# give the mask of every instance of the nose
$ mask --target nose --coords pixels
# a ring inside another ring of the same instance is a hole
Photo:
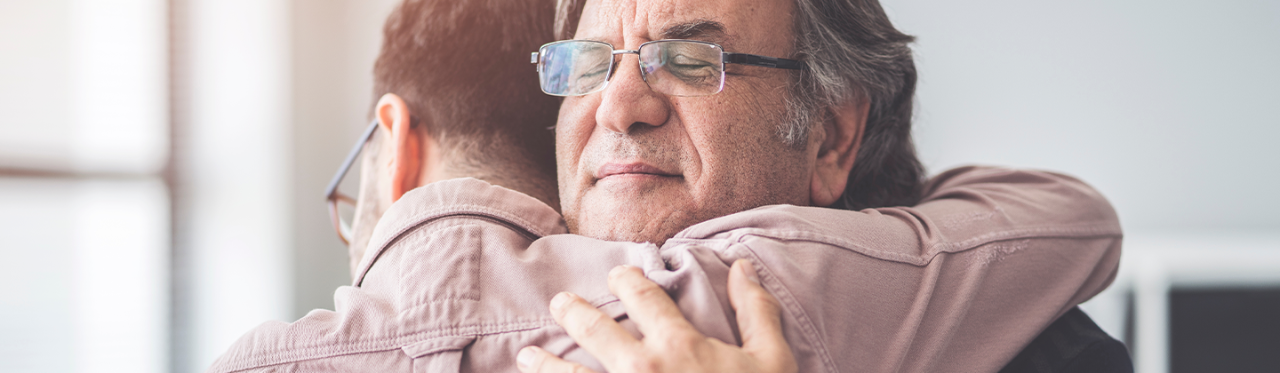
[[[665,96],[651,90],[642,78],[638,63],[631,58],[639,57],[634,55],[624,55],[607,87],[602,93],[602,100],[596,114],[596,123],[611,131],[626,134],[644,127],[659,127],[668,120],[670,109]]]

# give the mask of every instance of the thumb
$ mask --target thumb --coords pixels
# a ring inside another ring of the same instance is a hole
[[[796,363],[790,349],[783,336],[781,325],[781,307],[777,300],[760,285],[759,278],[751,262],[745,259],[739,259],[733,265],[730,272],[728,286],[730,302],[736,313],[736,317],[743,342],[743,350],[761,363],[764,372],[794,372],[798,370]]]

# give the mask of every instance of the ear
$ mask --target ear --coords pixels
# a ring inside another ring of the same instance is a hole
[[[404,193],[419,186],[419,181],[423,164],[423,145],[427,142],[420,138],[425,131],[413,131],[412,126],[412,117],[408,107],[400,97],[392,93],[388,93],[381,98],[376,107],[376,115],[381,128],[389,134],[386,138],[390,140],[385,145],[388,149],[384,171],[389,173],[390,202],[397,201]]]
[[[848,183],[848,179],[862,141],[869,109],[869,101],[863,98],[854,98],[841,105],[828,108],[829,114],[823,122],[825,135],[819,148],[811,182],[811,205],[816,206],[831,206],[842,195]]]

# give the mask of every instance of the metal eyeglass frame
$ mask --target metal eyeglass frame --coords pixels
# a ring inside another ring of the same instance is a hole
[[[681,39],[663,39],[643,43],[635,50],[615,49],[611,43],[593,40],[564,40],[545,44],[539,48],[538,52],[531,52],[531,63],[537,65],[540,61],[541,51],[549,46],[567,43],[598,43],[606,45],[612,50],[611,55],[615,57],[622,54],[633,54],[640,55],[640,50],[650,44],[668,42],[687,42],[714,46],[721,51],[721,67],[720,88],[715,92],[702,96],[708,96],[716,94],[722,91],[725,78],[723,74],[725,64],[734,64],[793,70],[806,70],[806,65],[802,61],[790,59],[772,57],[750,54],[725,52],[724,47],[718,44],[704,41]],[[610,62],[606,76],[605,83],[601,87],[586,93],[578,94],[558,94],[543,92],[550,95],[565,97],[587,95],[601,91],[607,87],[612,78],[617,60]],[[647,86],[649,81],[644,75],[642,66],[641,71]],[[537,72],[542,73],[540,64]]]
[[[350,226],[344,226],[338,211],[338,203],[342,201],[356,206],[356,199],[338,191],[338,187],[363,150],[366,145],[378,128],[379,122],[375,119],[365,130],[358,141],[351,149],[337,172],[333,177],[326,188],[325,195],[334,229],[343,243],[349,245],[352,232]],[[415,127],[419,122],[416,116],[410,115],[410,128]]]
[[[379,123],[375,120],[365,130],[357,143],[350,151],[337,172],[328,184],[325,194],[332,223],[339,237],[346,245],[350,245],[351,227],[343,224],[337,208],[340,201],[355,205],[355,199],[338,191],[338,187],[362,151],[369,140],[376,131]]]

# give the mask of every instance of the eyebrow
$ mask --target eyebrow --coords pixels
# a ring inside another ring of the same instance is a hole
[[[722,23],[710,20],[700,19],[671,25],[664,28],[660,36],[663,39],[721,39],[725,36],[725,27]]]

